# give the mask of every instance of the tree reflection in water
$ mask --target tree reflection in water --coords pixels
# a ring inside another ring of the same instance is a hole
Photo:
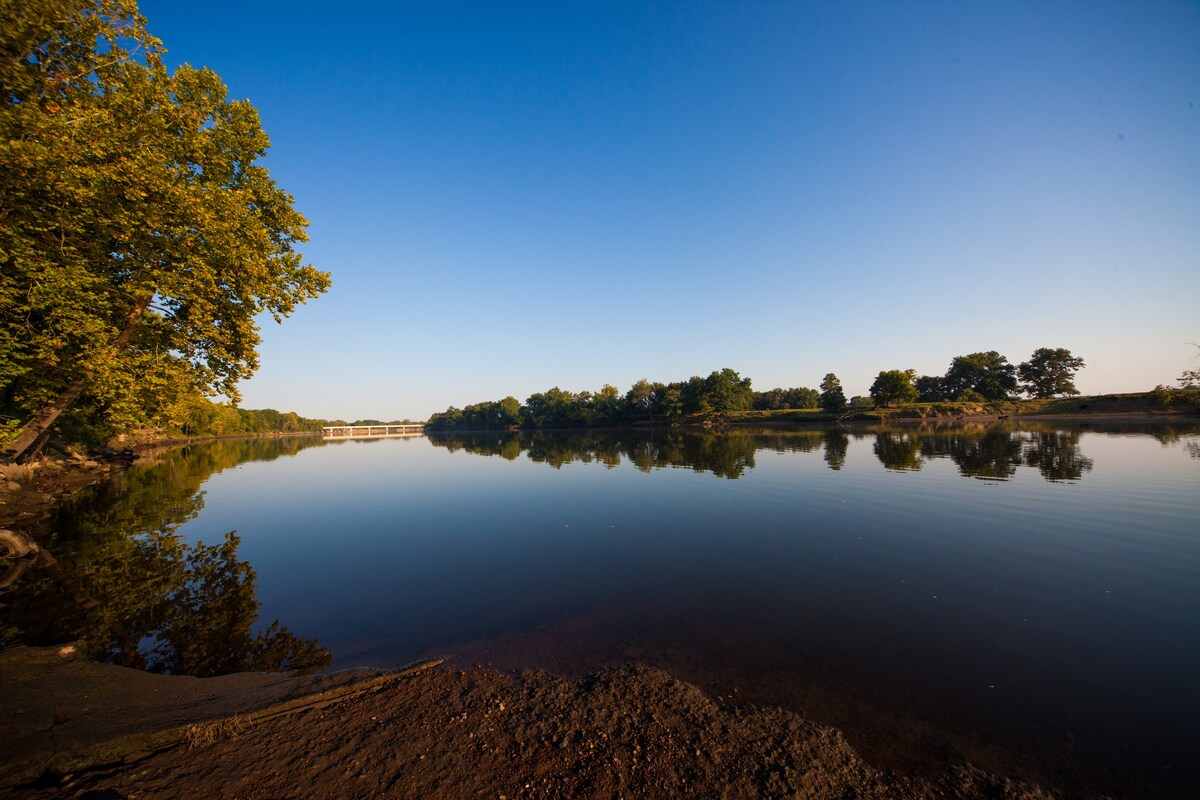
[[[1073,481],[1080,480],[1084,473],[1092,470],[1094,463],[1092,459],[1083,455],[1079,450],[1079,431],[1051,431],[1035,433],[1026,444],[1024,456],[1026,465],[1037,469],[1048,481]]]
[[[876,435],[874,452],[885,468],[898,471],[920,470],[924,463],[922,456],[921,439],[912,432],[879,431]]]
[[[600,463],[611,469],[626,461],[641,471],[667,467],[683,467],[735,480],[754,468],[758,450],[807,453],[821,449],[827,466],[837,472],[844,468],[851,438],[874,437],[873,453],[886,470],[919,472],[931,459],[950,459],[963,476],[984,480],[1009,480],[1021,467],[1035,468],[1047,481],[1079,481],[1095,464],[1080,451],[1081,430],[1023,421],[1019,423],[986,423],[948,427],[921,425],[894,427],[864,427],[797,430],[668,431],[658,430],[429,433],[428,438],[434,446],[515,460],[523,454],[530,460],[557,468],[573,463]],[[1200,426],[1144,426],[1145,430],[1121,423],[1119,432],[1151,433],[1166,444],[1178,443],[1183,435],[1195,435]],[[1200,458],[1200,444],[1187,442],[1188,453]],[[1090,426],[1093,431],[1106,432],[1102,426]]]
[[[277,621],[255,631],[260,604],[256,598],[256,574],[248,562],[236,558],[240,539],[231,531],[221,543],[188,545],[175,531],[203,508],[202,483],[212,474],[245,461],[270,460],[322,442],[318,439],[298,438],[229,440],[160,454],[153,468],[132,470],[88,491],[60,511],[57,519],[33,535],[45,552],[41,569],[25,573],[21,582],[3,597],[0,624],[4,639],[42,646],[81,639],[90,657],[162,673],[208,676],[240,671],[314,670],[330,664],[330,653],[315,640],[295,635]]]
[[[962,475],[987,480],[1006,480],[1015,474],[1018,467],[1025,463],[1022,457],[1023,445],[1021,435],[1005,426],[997,426],[980,429],[971,429],[924,437],[921,442],[921,454],[926,458],[950,458],[958,467]]]
[[[993,425],[951,430],[922,429],[880,430],[875,432],[874,453],[885,468],[900,471],[922,469],[927,459],[948,458],[957,465],[962,475],[987,480],[1006,480],[1014,475],[1020,466],[1036,468],[1048,481],[1076,481],[1093,468],[1094,461],[1079,450],[1080,432],[1050,428],[1030,430],[1016,429],[1009,426]]]
[[[755,453],[763,448],[777,452],[810,452],[821,446],[823,434],[818,430],[773,432],[744,432],[616,431],[605,431],[430,433],[427,438],[435,445],[453,451],[462,450],[479,455],[497,456],[513,461],[523,453],[532,461],[558,468],[571,463],[600,463],[611,469],[626,461],[642,472],[660,468],[683,467],[729,479],[736,479],[755,467]]]
[[[824,459],[831,470],[840,471],[845,465],[847,451],[849,446],[849,435],[842,429],[831,429],[826,431],[823,436],[824,446]]]

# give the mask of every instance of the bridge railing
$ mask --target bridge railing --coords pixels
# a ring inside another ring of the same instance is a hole
[[[358,425],[336,426],[323,426],[322,431],[324,436],[328,438],[382,436],[399,435],[421,433],[424,429],[424,423],[407,423],[403,424]]]

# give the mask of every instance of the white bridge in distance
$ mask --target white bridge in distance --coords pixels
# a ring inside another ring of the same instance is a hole
[[[403,437],[417,436],[424,433],[424,423],[404,423],[399,424],[328,426],[322,428],[323,438],[328,439]]]

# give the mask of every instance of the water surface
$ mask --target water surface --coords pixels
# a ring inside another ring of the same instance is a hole
[[[1200,724],[1200,435],[1197,426],[990,426],[951,429],[910,428],[710,434],[671,432],[486,434],[328,443],[307,439],[213,443],[164,455],[159,466],[133,471],[84,497],[41,534],[65,565],[83,571],[102,561],[99,542],[154,541],[153,548],[221,543],[236,529],[235,552],[193,570],[192,587],[236,572],[253,597],[218,602],[213,591],[193,589],[177,619],[216,606],[243,627],[212,646],[217,651],[276,618],[293,634],[328,647],[334,667],[399,664],[426,655],[450,655],[459,662],[582,673],[629,659],[658,664],[732,702],[776,702],[842,728],[876,765],[931,770],[962,758],[1027,779],[1119,794],[1187,794]],[[30,578],[2,621],[29,640],[63,639],[87,622],[67,612],[33,621],[31,607],[68,608]],[[93,566],[100,584],[146,586],[122,558],[119,579]],[[260,661],[288,646],[277,638],[258,645]],[[142,635],[143,650],[171,637],[160,631]],[[153,549],[140,560],[179,569]]]

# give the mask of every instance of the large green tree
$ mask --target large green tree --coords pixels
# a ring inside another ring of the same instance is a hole
[[[880,371],[870,388],[870,395],[876,405],[885,407],[894,403],[909,403],[915,401],[919,394],[914,384],[916,377],[915,370],[894,370]]]
[[[634,383],[626,394],[625,398],[629,408],[635,416],[644,416],[648,419],[653,419],[653,413],[658,397],[665,387],[660,383],[653,383],[643,378]]]
[[[918,393],[918,400],[921,402],[938,402],[948,399],[943,382],[943,378],[939,376],[920,376],[915,380],[914,385]]]
[[[750,378],[741,378],[739,373],[729,368],[725,368],[719,371],[714,371],[704,380],[704,395],[712,411],[722,413],[750,408],[753,396]]]
[[[785,388],[776,388],[763,392],[754,392],[753,397],[752,407],[759,410],[801,409],[818,408],[820,404],[820,396],[818,391],[807,387]]]
[[[839,412],[846,408],[847,402],[840,380],[834,373],[828,373],[823,379],[820,385],[820,402],[821,408],[828,412]]]
[[[162,45],[149,34],[133,0],[0,0],[0,232],[0,401],[19,425],[5,447],[7,457],[21,457],[80,396],[122,421],[145,422],[156,404],[190,392],[218,393],[237,400],[237,383],[257,369],[258,314],[268,313],[277,321],[328,288],[329,276],[304,263],[294,246],[306,240],[305,220],[259,162],[270,144],[249,101],[228,99],[226,88],[213,72],[184,65],[172,72],[164,66]]]
[[[1016,367],[1008,362],[1007,358],[995,351],[989,351],[954,357],[943,381],[943,389],[948,396],[957,399],[968,390],[974,392],[988,400],[1007,400],[1017,389]]]
[[[1083,359],[1072,355],[1067,348],[1040,348],[1034,351],[1029,361],[1019,364],[1017,370],[1024,391],[1033,397],[1046,398],[1061,394],[1066,395],[1078,395],[1079,393],[1073,382],[1074,374],[1085,365]]]

